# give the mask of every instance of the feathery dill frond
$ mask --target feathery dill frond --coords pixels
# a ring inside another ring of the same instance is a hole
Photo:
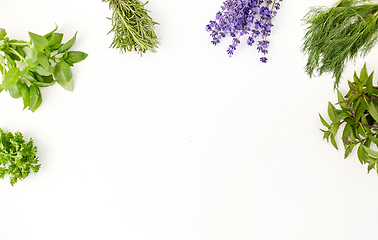
[[[305,68],[305,72],[311,77],[317,73],[320,75],[327,72],[332,73],[335,80],[335,89],[338,85],[343,71],[345,67],[346,62],[356,58],[359,52],[363,56],[369,53],[374,46],[378,39],[378,26],[377,22],[378,8],[378,4],[374,4],[359,0],[339,0],[332,8],[320,7],[312,8],[302,20],[307,26],[301,51],[309,56]]]

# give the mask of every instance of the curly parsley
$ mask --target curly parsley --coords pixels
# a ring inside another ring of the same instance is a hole
[[[19,180],[25,179],[29,174],[31,170],[36,174],[39,170],[41,165],[39,164],[38,159],[36,155],[37,149],[33,144],[33,140],[31,139],[26,143],[21,133],[17,131],[14,135],[10,132],[4,132],[0,127],[0,178],[4,179],[7,174],[10,178],[10,182],[12,186]]]

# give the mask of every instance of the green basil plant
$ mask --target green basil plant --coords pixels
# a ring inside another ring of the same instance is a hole
[[[49,87],[57,82],[60,86],[69,91],[73,91],[73,77],[71,68],[77,63],[82,61],[87,57],[86,53],[79,51],[69,51],[75,42],[77,33],[67,42],[62,43],[63,38],[63,34],[56,32],[57,28],[43,36],[29,32],[30,42],[19,40],[10,40],[7,36],[5,29],[0,29],[0,69],[2,76],[2,82],[0,86],[0,92],[5,91],[9,93],[13,98],[23,98],[24,109],[27,108],[33,112],[39,108],[42,102],[40,87]]]

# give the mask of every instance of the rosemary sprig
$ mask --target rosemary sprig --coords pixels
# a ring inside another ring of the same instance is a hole
[[[302,52],[308,55],[308,59],[305,68],[306,73],[311,77],[317,72],[320,75],[327,72],[332,73],[335,80],[335,89],[338,85],[347,61],[355,59],[359,52],[362,57],[369,53],[377,41],[378,36],[377,33],[378,25],[377,21],[378,17],[378,4],[374,4],[363,0],[339,0],[332,8],[320,7],[312,8],[302,20],[308,26],[304,38],[304,42],[302,46]]]
[[[159,44],[159,40],[156,35],[153,26],[159,24],[153,20],[148,14],[149,11],[144,8],[148,1],[143,4],[137,0],[103,0],[103,2],[109,2],[109,6],[113,13],[111,18],[113,27],[110,32],[114,33],[113,41],[110,47],[120,49],[121,53],[134,50],[141,54],[146,52],[148,50],[152,52],[156,52],[157,45]]]

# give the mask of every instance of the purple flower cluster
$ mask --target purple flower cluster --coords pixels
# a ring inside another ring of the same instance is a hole
[[[264,55],[260,58],[260,62],[267,63],[267,58],[269,42],[267,38],[271,33],[271,29],[273,26],[272,21],[280,8],[280,3],[283,0],[226,0],[221,7],[221,11],[216,14],[216,20],[210,22],[206,27],[206,29],[210,34],[212,38],[212,43],[216,45],[221,42],[219,41],[228,35],[232,37],[233,39],[227,50],[228,55],[231,57],[239,44],[241,36],[247,35],[248,37],[246,42],[250,47],[256,42],[258,52]]]

